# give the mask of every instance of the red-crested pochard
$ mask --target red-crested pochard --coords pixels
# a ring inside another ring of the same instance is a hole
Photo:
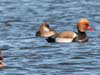
[[[48,23],[43,23],[45,24],[41,24],[40,29],[37,33],[36,31],[36,36],[47,37],[49,37],[55,35],[57,33],[52,29],[50,28]]]
[[[78,22],[77,27],[78,33],[74,32],[62,32],[50,37],[46,39],[48,42],[52,42],[63,43],[78,42],[84,42],[88,41],[88,36],[87,38],[86,30],[94,31],[94,30],[90,25],[90,21],[89,21],[85,18],[83,18]]]
[[[1,50],[0,52],[0,68],[6,67],[5,66],[5,65],[3,61],[3,56]]]

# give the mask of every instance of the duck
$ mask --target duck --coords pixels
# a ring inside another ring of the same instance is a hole
[[[83,18],[79,20],[77,24],[77,30],[78,32],[67,31],[65,32],[61,32],[53,36],[49,37],[45,40],[47,40],[47,42],[52,43],[54,42],[59,43],[65,43],[78,42],[87,42],[88,41],[88,37],[86,33],[87,30],[94,31],[94,30],[90,25],[90,21],[88,19],[84,18]]]
[[[5,66],[4,62],[3,61],[3,56],[1,50],[0,52],[0,68],[4,68]]]
[[[50,27],[48,23],[44,23],[40,25],[40,27],[39,31],[36,32],[36,36],[45,37],[46,38],[52,36],[56,34],[56,31],[51,28]]]

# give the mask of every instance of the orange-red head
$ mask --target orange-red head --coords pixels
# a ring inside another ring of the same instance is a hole
[[[89,22],[86,18],[82,18],[78,23],[78,27],[79,31],[84,32],[87,30],[94,31],[94,30],[90,25],[90,20]]]

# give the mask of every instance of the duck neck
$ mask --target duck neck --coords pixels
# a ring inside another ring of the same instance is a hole
[[[80,31],[78,27],[77,26],[78,34],[78,35],[82,36],[86,36],[86,32],[84,31],[85,32]]]
[[[77,27],[78,31],[78,35],[77,39],[79,42],[83,42],[88,40],[86,32],[81,32]]]
[[[85,36],[83,37],[87,36],[86,33],[87,32],[85,32],[78,31],[78,35],[81,36]]]

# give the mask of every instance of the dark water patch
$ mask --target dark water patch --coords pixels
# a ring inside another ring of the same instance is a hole
[[[80,63],[70,62],[61,62],[63,63],[59,63],[59,65],[69,65],[67,66],[72,65],[76,65]]]
[[[77,56],[75,56],[70,59],[85,59],[85,57]]]
[[[57,48],[59,47],[51,46],[39,46],[34,48],[43,48],[41,49],[48,48],[46,49],[51,48]]]
[[[14,47],[8,45],[4,45],[0,47],[1,50],[9,50],[9,49]]]
[[[99,72],[100,68],[100,67],[86,67],[83,69],[90,70],[98,70]]]

